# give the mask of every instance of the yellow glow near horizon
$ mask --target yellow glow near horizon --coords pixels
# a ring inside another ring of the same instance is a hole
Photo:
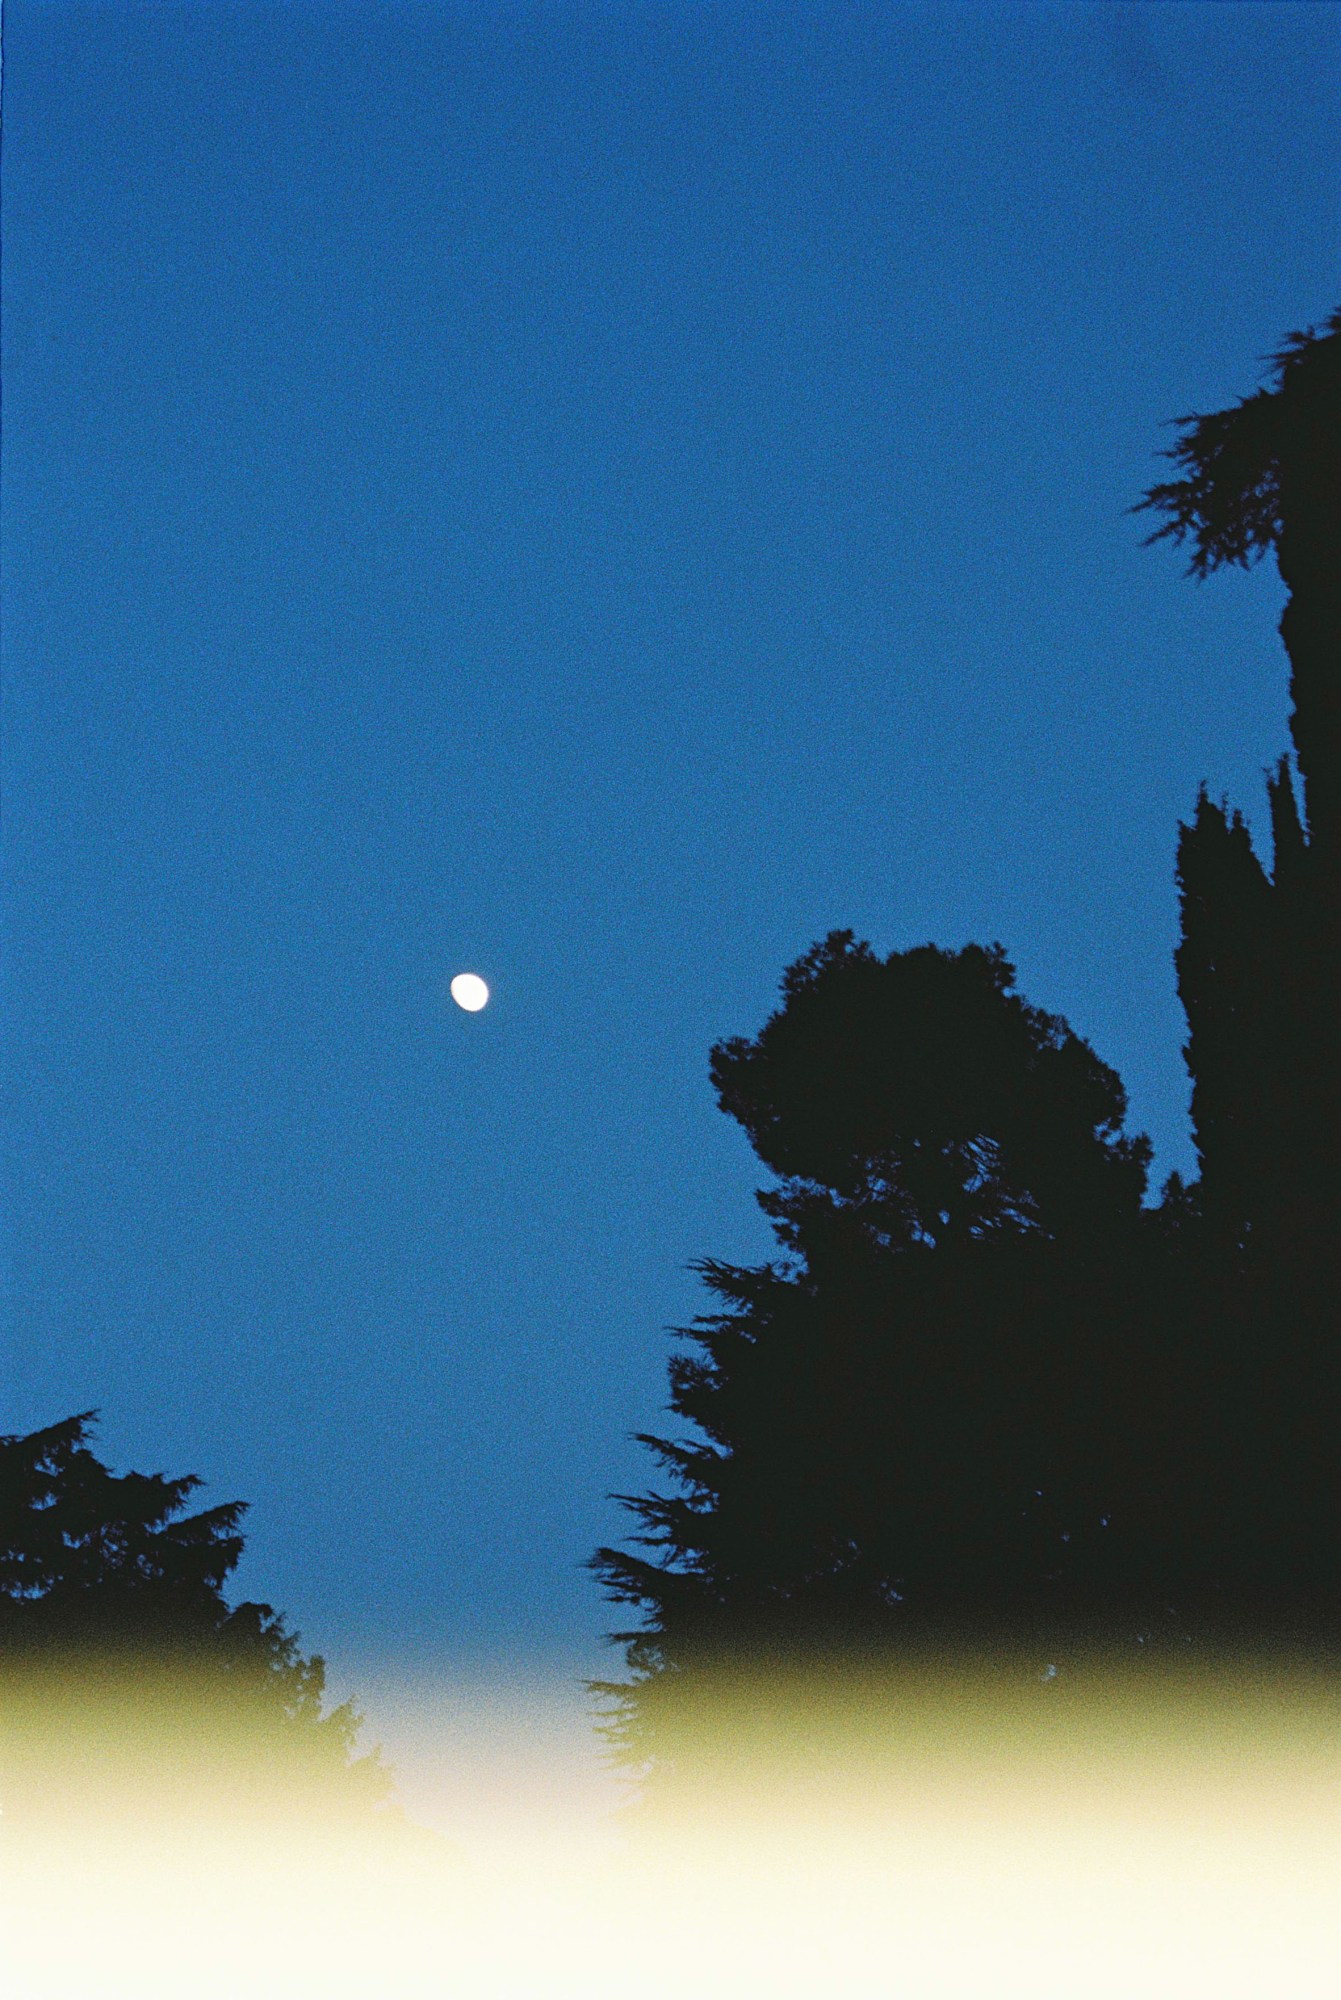
[[[469,1830],[507,1786],[505,1745],[525,1738],[532,1698],[519,1688],[512,1719],[491,1715],[499,1772],[480,1761],[469,1782],[484,1795],[478,1815],[461,1794],[461,1838],[421,1830],[393,1813],[361,1817],[284,1786],[254,1753],[203,1757],[187,1716],[155,1735],[155,1783],[144,1785],[145,1720],[119,1687],[79,1696],[80,1743],[63,1731],[37,1771],[7,1740],[0,1831],[0,1983],[7,2000],[229,2000],[308,1992],[341,2000],[628,2000],[828,2000],[1164,2000],[1211,1993],[1219,2000],[1320,2000],[1332,1990],[1341,1931],[1335,1888],[1341,1871],[1341,1752],[1335,1675],[1251,1664],[1159,1679],[1095,1673],[1082,1699],[1033,1690],[995,1670],[891,1675],[849,1685],[724,1681],[682,1732],[681,1778],[597,1825],[575,1794],[543,1814],[519,1798],[509,1830],[476,1847]],[[413,1692],[422,1740],[463,1721],[460,1691],[445,1678]]]

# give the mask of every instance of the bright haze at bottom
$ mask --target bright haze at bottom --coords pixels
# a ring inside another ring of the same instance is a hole
[[[1304,1665],[1229,1662],[1188,1672],[1098,1668],[1077,1688],[1030,1663],[996,1661],[855,1679],[723,1681],[683,1733],[675,1776],[637,1801],[628,1781],[596,1789],[547,1754],[536,1721],[553,1689],[518,1685],[511,1695],[422,1680],[399,1727],[447,1746],[445,1835],[408,1818],[341,1816],[281,1787],[255,1755],[204,1764],[188,1717],[162,1745],[152,1797],[133,1755],[118,1778],[117,1743],[133,1741],[126,1687],[90,1686],[84,1742],[67,1735],[59,1784],[43,1751],[44,1800],[3,1869],[3,1963],[10,2000],[166,2000],[181,1993],[222,2000],[255,1990],[519,2000],[682,1995],[687,1977],[704,2000],[757,1994],[1111,2000],[1195,1994],[1322,2000],[1335,1960],[1339,1756],[1334,1683]]]

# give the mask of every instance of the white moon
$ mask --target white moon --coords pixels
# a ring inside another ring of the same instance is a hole
[[[460,973],[451,980],[450,993],[457,1005],[469,1012],[477,1012],[484,1008],[489,998],[489,988],[481,977],[473,973]]]

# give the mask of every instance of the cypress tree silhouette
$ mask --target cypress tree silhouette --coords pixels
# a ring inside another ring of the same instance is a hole
[[[1280,1072],[1285,1059],[1279,1030],[1280,992],[1270,973],[1279,968],[1277,911],[1271,881],[1256,854],[1241,814],[1211,802],[1203,789],[1191,825],[1181,828],[1176,871],[1181,903],[1181,940],[1175,955],[1181,997],[1188,1024],[1186,1058],[1192,1081],[1192,1117],[1202,1169],[1200,1184],[1202,1208],[1227,1243],[1241,1249],[1261,1220],[1265,1160],[1281,1158],[1281,1148],[1271,1142],[1287,1112]]]
[[[1290,659],[1291,726],[1303,793],[1302,820],[1285,759],[1269,782],[1275,854],[1269,894],[1260,864],[1249,865],[1247,832],[1237,831],[1238,880],[1225,876],[1225,829],[1204,802],[1179,846],[1185,929],[1178,970],[1189,1019],[1194,1118],[1208,1219],[1243,1249],[1255,1231],[1265,1258],[1307,1266],[1315,1290],[1336,1274],[1326,1255],[1337,1234],[1337,1125],[1341,1112],[1338,999],[1341,989],[1341,316],[1338,311],[1319,333],[1294,333],[1273,361],[1273,382],[1226,411],[1180,419],[1184,434],[1169,454],[1184,476],[1152,487],[1140,504],[1166,516],[1150,539],[1191,540],[1191,572],[1203,578],[1225,564],[1247,565],[1273,549],[1289,594],[1279,627]]]
[[[1264,1630],[1334,1635],[1341,1573],[1341,1497],[1336,1484],[1341,1421],[1337,1296],[1341,1295],[1341,682],[1341,315],[1338,311],[1317,332],[1293,334],[1273,360],[1270,383],[1229,410],[1181,419],[1183,434],[1170,453],[1182,477],[1152,487],[1141,504],[1166,516],[1151,538],[1191,541],[1191,572],[1202,578],[1228,563],[1246,566],[1272,549],[1289,593],[1279,628],[1290,660],[1291,726],[1303,796],[1301,815],[1287,758],[1268,779],[1274,853],[1270,875],[1255,855],[1240,815],[1201,799],[1178,844],[1183,936],[1176,959],[1187,1022],[1193,1125],[1201,1166],[1199,1208],[1205,1231],[1205,1295],[1221,1327],[1227,1359],[1217,1373],[1225,1452],[1238,1477],[1222,1499],[1236,1545],[1224,1573],[1248,1623]]]

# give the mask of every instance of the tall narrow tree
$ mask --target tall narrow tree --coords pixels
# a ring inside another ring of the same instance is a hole
[[[1239,1348],[1237,1415],[1227,1435],[1240,1472],[1234,1507],[1243,1558],[1239,1582],[1271,1618],[1334,1626],[1341,1587],[1341,1374],[1341,1145],[1341,628],[1341,310],[1316,332],[1293,334],[1273,362],[1269,383],[1228,410],[1186,418],[1171,454],[1180,477],[1152,487],[1141,504],[1165,516],[1154,536],[1191,542],[1191,571],[1200,576],[1274,552],[1289,594],[1279,627],[1290,660],[1291,726],[1303,797],[1302,817],[1285,760],[1268,782],[1275,853],[1269,876],[1254,855],[1242,820],[1202,800],[1178,848],[1183,927],[1177,971],[1188,1022],[1193,1124],[1201,1165],[1200,1205],[1216,1262],[1211,1287]]]

